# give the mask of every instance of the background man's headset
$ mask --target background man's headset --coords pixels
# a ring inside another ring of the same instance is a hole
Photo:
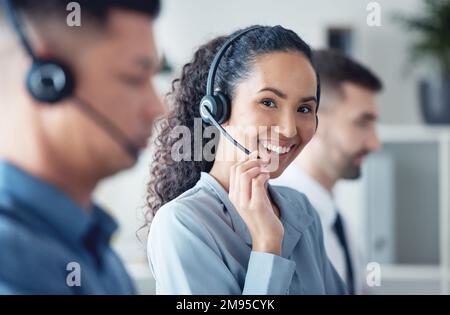
[[[229,119],[231,108],[231,103],[229,98],[222,91],[214,91],[214,86],[215,76],[222,57],[224,56],[228,48],[237,40],[245,34],[256,29],[261,29],[264,27],[258,26],[253,26],[238,33],[234,36],[225,41],[218,52],[215,56],[209,70],[206,90],[206,94],[202,99],[200,103],[200,114],[202,119],[205,124],[214,125],[221,133],[224,136],[247,155],[251,154],[250,150],[249,150],[243,146],[226,131],[221,125]],[[317,96],[317,108],[318,108],[320,96],[320,83],[318,77]],[[318,125],[318,118],[316,114],[316,130]]]
[[[53,59],[40,59],[35,53],[30,42],[26,36],[18,11],[14,6],[12,0],[2,0],[3,7],[13,28],[17,34],[21,44],[32,60],[32,65],[26,76],[26,87],[31,96],[37,101],[46,105],[55,105],[59,102],[69,97],[73,98],[88,115],[116,141],[120,144],[123,149],[134,159],[137,159],[139,150],[135,144],[116,126],[105,116],[100,113],[91,106],[85,101],[74,95],[75,85],[75,79],[70,69],[62,63]]]

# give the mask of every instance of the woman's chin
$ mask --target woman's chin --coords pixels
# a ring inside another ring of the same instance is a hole
[[[267,169],[269,172],[271,180],[272,179],[279,177],[285,170],[293,161],[296,157],[297,156],[296,152],[290,152],[285,154],[279,155],[275,153],[273,153],[269,155],[268,156],[266,151],[265,153],[267,154],[262,154],[260,157],[264,159],[269,160],[269,164],[267,165]]]

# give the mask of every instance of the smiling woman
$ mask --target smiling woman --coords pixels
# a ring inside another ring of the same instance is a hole
[[[279,26],[271,27],[254,27],[235,39],[236,33],[229,36],[216,38],[198,49],[192,61],[184,66],[180,79],[175,81],[172,93],[173,110],[162,124],[157,140],[155,159],[151,167],[151,180],[148,186],[149,215],[152,219],[148,244],[150,267],[156,280],[158,294],[344,294],[346,289],[327,257],[324,249],[321,225],[316,213],[304,195],[286,188],[268,186],[267,179],[279,176],[301,151],[314,135],[317,125],[316,115],[320,96],[319,82],[313,65],[309,46],[292,31]],[[235,38],[218,64],[214,85],[231,104],[231,113],[220,122],[222,127],[235,130],[233,137],[241,143],[250,138],[249,150],[254,153],[248,156],[225,138],[216,139],[216,160],[173,160],[171,147],[180,140],[171,136],[171,131],[180,125],[189,128],[191,148],[199,141],[205,146],[211,139],[197,139],[194,121],[200,117],[199,105],[205,93],[208,74],[214,59],[229,38]],[[269,170],[268,166],[275,158],[277,167]],[[230,152],[234,158],[218,159]]]

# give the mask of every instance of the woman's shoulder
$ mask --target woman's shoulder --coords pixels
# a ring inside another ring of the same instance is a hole
[[[152,221],[150,229],[151,231],[156,225],[160,230],[174,231],[179,224],[191,230],[197,230],[201,224],[203,227],[216,224],[221,221],[223,221],[223,205],[213,193],[203,187],[196,185],[179,196],[161,207],[157,212]]]
[[[154,253],[156,248],[166,248],[173,246],[180,253],[185,253],[191,255],[190,248],[197,246],[211,250],[218,253],[220,252],[217,241],[218,233],[229,226],[223,214],[221,203],[207,190],[201,187],[195,187],[190,189],[178,197],[164,205],[159,209],[151,222],[147,246],[150,253]]]

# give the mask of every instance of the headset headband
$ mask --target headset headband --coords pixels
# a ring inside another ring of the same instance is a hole
[[[214,58],[209,70],[207,84],[207,95],[213,95],[214,91],[214,81],[216,72],[222,57],[226,52],[228,48],[232,45],[232,43],[245,34],[251,31],[256,29],[263,28],[262,26],[255,26],[250,28],[249,28],[242,31],[227,40],[222,46]]]
[[[30,44],[25,35],[23,27],[21,20],[17,11],[14,7],[12,0],[2,0],[6,13],[6,14],[15,30],[18,35],[20,41],[22,45],[31,58],[36,62],[37,58]]]

